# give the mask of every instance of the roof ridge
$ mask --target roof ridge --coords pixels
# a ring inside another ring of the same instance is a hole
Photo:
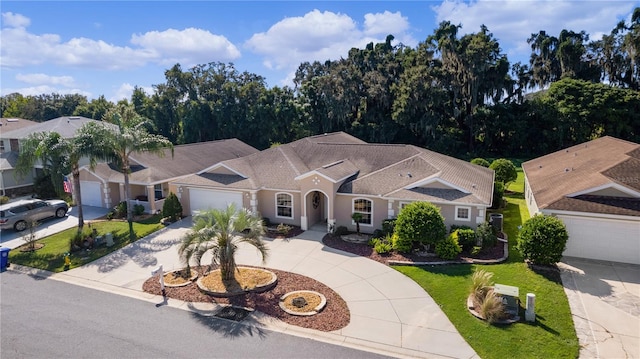
[[[289,157],[282,148],[282,146],[277,146],[276,148],[284,157],[287,162],[294,171],[296,175],[297,176],[299,176],[301,174],[300,172],[293,163]]]
[[[418,157],[424,161],[426,162],[426,160],[422,158],[421,157],[421,153],[417,153],[400,161],[396,162],[372,172],[369,173],[355,180],[357,181],[362,180],[368,177],[398,165],[416,157]],[[427,162],[430,166],[435,168],[434,166]],[[436,168],[436,170],[440,171],[440,170]]]

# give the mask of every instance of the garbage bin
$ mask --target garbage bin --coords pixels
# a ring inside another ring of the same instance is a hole
[[[9,265],[8,258],[10,250],[10,248],[2,247],[0,247],[0,272],[5,271]]]

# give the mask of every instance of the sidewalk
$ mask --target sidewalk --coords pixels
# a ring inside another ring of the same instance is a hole
[[[351,313],[350,323],[345,328],[329,333],[297,327],[263,316],[258,313],[240,323],[255,325],[271,330],[397,357],[416,358],[478,358],[477,354],[465,341],[432,298],[418,285],[406,276],[383,264],[324,246],[321,242],[324,232],[307,231],[296,238],[269,240],[270,256],[266,264],[262,264],[256,250],[251,247],[240,247],[237,257],[237,264],[264,266],[270,268],[293,272],[313,278],[331,287],[346,301]],[[179,239],[191,227],[191,220],[187,218],[107,256],[81,267],[63,273],[47,274],[50,278],[132,297],[155,303],[162,302],[162,298],[142,291],[142,285],[151,275],[151,271],[162,264],[165,271],[184,267],[178,259],[177,246]],[[177,308],[211,314],[214,304],[188,303],[168,298],[167,305]],[[11,270],[36,271],[22,267]]]

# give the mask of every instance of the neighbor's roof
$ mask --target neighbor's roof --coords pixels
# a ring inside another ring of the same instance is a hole
[[[15,151],[7,151],[9,152],[0,153],[0,170],[9,170],[14,169],[17,163],[18,157],[18,153]]]
[[[224,140],[212,141],[175,146],[173,157],[170,150],[165,150],[162,157],[155,154],[146,152],[140,153],[135,153],[131,155],[132,164],[131,173],[129,177],[131,183],[142,184],[152,184],[195,173],[221,161],[245,156],[259,151],[238,139],[226,139]],[[120,171],[107,163],[100,163],[92,171],[101,178],[109,182],[124,183],[124,177]]]
[[[635,143],[608,136],[600,138],[537,158],[523,163],[522,167],[539,209],[547,209],[640,216],[640,198],[622,194],[621,190],[631,193],[640,193],[640,145]],[[602,195],[599,189],[613,187],[621,196]]]
[[[64,116],[43,122],[9,131],[2,130],[0,134],[0,138],[13,139],[22,139],[27,138],[30,134],[42,132],[57,132],[64,138],[73,138],[75,135],[77,130],[85,124],[92,121],[99,122],[95,120],[79,116]]]
[[[342,181],[338,192],[399,199],[444,201],[455,200],[463,203],[490,204],[493,190],[493,171],[489,169],[418,147],[409,145],[369,144],[343,132],[309,137],[262,151],[245,157],[222,162],[227,167],[242,175],[226,177],[222,180],[221,175],[213,170],[208,173],[186,177],[178,182],[182,184],[223,188],[252,189],[300,190],[297,178],[310,173],[317,173],[336,183]],[[440,190],[426,193],[419,187],[419,182],[431,177],[439,179],[451,185],[448,192]]]
[[[2,134],[12,131],[31,126],[37,125],[39,123],[34,121],[18,118],[0,118],[0,138],[6,138]]]

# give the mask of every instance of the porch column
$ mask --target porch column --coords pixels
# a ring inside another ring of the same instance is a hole
[[[150,209],[150,213],[152,214],[156,213],[155,194],[155,186],[153,185],[148,185],[147,187],[146,185],[147,193],[147,197]]]
[[[101,185],[101,187],[104,187],[103,191],[103,195],[102,195],[105,201],[106,207],[108,208],[112,208],[113,204],[111,202],[111,198],[110,193],[111,189],[108,182]]]
[[[386,218],[390,219],[394,218],[395,214],[393,207],[394,201],[395,200],[388,200],[388,217]]]
[[[124,200],[125,197],[126,199],[126,193],[124,183],[120,183],[119,186],[119,199],[118,204]]]
[[[257,192],[253,191],[251,192],[250,203],[251,209],[254,213],[258,213],[258,207]]]

